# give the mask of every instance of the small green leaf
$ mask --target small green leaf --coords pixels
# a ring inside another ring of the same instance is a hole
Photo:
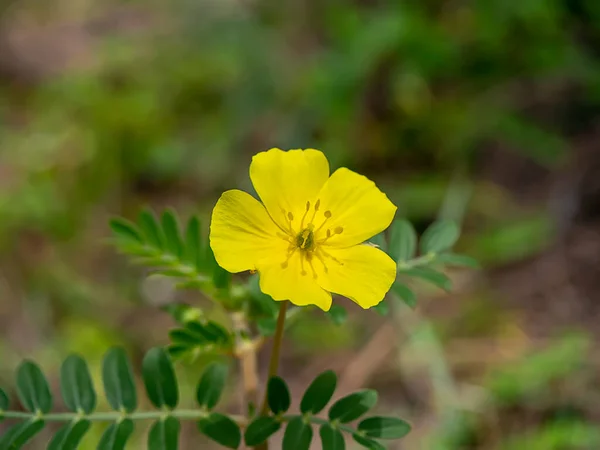
[[[4,411],[8,410],[10,403],[9,398],[5,391],[0,388],[0,411]]]
[[[31,412],[37,412],[48,413],[52,408],[52,395],[47,380],[38,365],[31,361],[25,360],[21,364],[17,370],[17,391],[20,401],[27,410]]]
[[[39,419],[36,419],[15,425],[7,430],[0,438],[0,450],[19,450],[30,440],[44,428],[45,422]]]
[[[389,255],[397,262],[406,261],[414,257],[416,252],[417,238],[416,232],[412,224],[408,221],[404,219],[393,221],[390,231],[390,237],[388,249]]]
[[[222,326],[213,321],[209,321],[205,323],[201,323],[198,321],[190,321],[185,324],[185,328],[194,334],[198,339],[213,343],[217,342],[224,343],[230,341],[231,337],[228,331]]]
[[[355,434],[352,435],[354,440],[362,446],[371,450],[386,450],[384,446],[378,442],[374,440],[368,438],[355,433]]]
[[[426,229],[421,238],[420,246],[422,254],[437,253],[451,248],[457,241],[460,235],[460,231],[458,226],[455,222],[446,220],[442,220],[435,222]]]
[[[180,427],[180,423],[178,419],[170,416],[163,420],[159,420],[154,423],[151,428],[148,437],[148,450],[178,450],[178,446]]]
[[[126,444],[134,430],[134,422],[130,419],[124,419],[124,420],[111,424],[109,428],[106,429],[101,438],[98,445],[97,450],[124,450]]]
[[[161,250],[165,250],[164,237],[155,217],[152,211],[147,209],[141,211],[138,217],[138,224],[140,229],[148,244],[157,249]]]
[[[256,446],[264,442],[281,428],[281,423],[271,416],[264,416],[262,417],[258,417],[249,424],[244,435],[245,441],[247,446],[252,447]]]
[[[211,363],[204,372],[199,382],[197,390],[197,400],[200,405],[208,409],[211,409],[215,407],[219,401],[224,388],[228,372],[228,366],[221,363]]]
[[[421,279],[430,283],[446,291],[450,291],[452,287],[451,280],[444,274],[433,269],[429,268],[421,267],[413,268],[402,270],[399,273],[404,275]]]
[[[329,410],[329,417],[330,421],[337,420],[342,423],[346,423],[356,419],[363,415],[377,403],[378,396],[376,391],[372,390],[362,390],[348,395],[336,401]]]
[[[393,293],[397,295],[405,304],[411,308],[415,307],[417,303],[417,299],[415,293],[409,288],[405,284],[395,281],[393,284],[391,289]]]
[[[64,425],[55,435],[48,445],[47,450],[76,450],[78,447],[81,440],[90,428],[91,424],[90,420],[78,420]]]
[[[343,307],[339,305],[332,305],[330,309],[327,314],[335,325],[341,325],[346,322],[348,314],[347,315],[347,310]]]
[[[313,431],[311,425],[304,422],[303,417],[296,417],[289,422],[285,430],[282,445],[282,450],[308,450],[312,441]]]
[[[379,315],[386,316],[389,312],[389,305],[386,300],[382,300],[380,303],[372,307],[372,309],[376,311]]]
[[[201,337],[187,329],[176,328],[169,331],[168,334],[170,339],[173,344],[185,346],[189,348],[192,347],[205,345],[209,343],[205,338]]]
[[[79,355],[71,355],[66,358],[61,367],[60,382],[61,391],[65,404],[70,411],[77,412],[82,411],[88,414],[94,411],[96,404],[96,394],[87,364]]]
[[[142,237],[133,223],[125,219],[121,218],[112,218],[109,223],[110,227],[115,235],[116,235],[118,240],[124,244],[126,243],[130,244],[143,245],[144,241]]]
[[[332,397],[336,388],[337,382],[337,377],[334,371],[329,370],[320,374],[314,379],[305,392],[301,400],[300,409],[303,414],[311,413],[316,414],[323,410]]]
[[[142,373],[144,382],[148,396],[152,404],[158,408],[165,406],[172,409],[177,406],[179,398],[178,385],[174,370],[170,359],[165,350],[161,348],[153,348],[146,353],[142,365]]]
[[[411,427],[408,423],[401,419],[393,417],[381,417],[377,416],[367,418],[361,421],[358,426],[358,431],[370,438],[389,439],[399,439],[407,435],[411,431]]]
[[[199,421],[198,425],[201,432],[214,441],[228,448],[237,449],[241,442],[242,436],[239,426],[231,419],[227,416],[216,413],[211,413],[209,417]]]
[[[286,382],[281,377],[275,376],[269,379],[267,387],[267,398],[269,407],[274,414],[278,414],[286,412],[289,408],[291,403],[290,393]]]
[[[163,230],[165,237],[167,251],[175,257],[180,258],[183,256],[183,244],[181,238],[179,226],[177,218],[174,212],[170,210],[165,210],[162,215],[161,220]]]
[[[469,256],[451,253],[443,253],[436,256],[436,261],[446,265],[452,266],[465,267],[476,269],[481,268],[477,260]]]
[[[130,362],[124,349],[118,347],[114,347],[106,353],[103,361],[102,374],[104,388],[108,402],[114,410],[119,411],[133,412],[137,407],[137,396]]]
[[[201,228],[199,219],[195,216],[192,216],[189,220],[187,225],[185,237],[185,260],[198,270],[201,270],[202,266],[201,258],[203,258],[201,246]]]
[[[323,424],[320,428],[320,434],[322,445],[322,450],[345,450],[345,443],[344,438],[342,434],[339,429],[333,427],[329,424]]]
[[[274,335],[276,330],[276,326],[277,322],[276,319],[270,318],[262,318],[258,319],[256,323],[258,331],[262,336],[268,337]]]

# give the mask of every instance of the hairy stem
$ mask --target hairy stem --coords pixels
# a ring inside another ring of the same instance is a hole
[[[277,375],[278,371],[282,340],[288,303],[287,301],[282,301],[280,306],[274,338],[270,358],[267,381],[272,377]],[[261,411],[261,415],[266,415],[268,412],[268,404],[267,389],[265,385],[265,391]],[[265,442],[254,448],[257,450],[268,450],[268,442]]]
[[[125,418],[133,420],[157,420],[169,416],[185,420],[191,420],[196,421],[208,417],[209,413],[203,410],[174,410],[172,411],[153,411],[128,413],[112,412],[101,412],[88,414],[70,413],[50,413],[46,414],[15,411],[4,411],[0,412],[0,418],[7,419],[25,420],[34,419],[41,419],[45,421],[62,422],[69,422],[84,419],[97,422],[116,422]],[[230,415],[229,417],[241,426],[246,426],[247,420],[242,416]]]

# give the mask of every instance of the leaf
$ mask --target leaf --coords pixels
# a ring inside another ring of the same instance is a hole
[[[121,421],[111,424],[109,428],[106,429],[101,438],[98,445],[97,450],[124,450],[126,444],[134,430],[134,422],[130,419],[125,419]]]
[[[153,405],[160,409],[164,406],[172,409],[177,406],[179,398],[178,385],[174,370],[170,359],[165,350],[161,348],[153,348],[146,353],[142,365],[142,373],[144,382],[148,396]]]
[[[214,268],[213,277],[213,283],[216,288],[221,289],[226,289],[230,286],[231,280],[231,273],[222,268],[218,266]]]
[[[329,423],[323,424],[320,428],[320,434],[322,445],[322,450],[345,450],[345,443],[344,438],[342,434],[339,429],[332,427]]]
[[[192,347],[206,345],[209,343],[204,337],[198,336],[198,334],[193,333],[187,329],[177,328],[169,331],[168,335],[172,343],[188,347]]]
[[[83,411],[87,414],[93,412],[96,406],[96,394],[87,364],[79,355],[71,355],[66,358],[61,367],[60,384],[62,396],[66,405],[70,411],[77,412]]]
[[[178,450],[178,446],[180,427],[180,423],[178,419],[168,415],[164,420],[157,420],[151,427],[148,437],[148,450]]]
[[[214,441],[226,447],[234,449],[238,448],[241,442],[242,435],[239,426],[231,419],[227,416],[216,413],[211,413],[209,417],[199,421],[198,425],[201,432]]]
[[[165,250],[164,237],[155,217],[152,211],[147,209],[141,211],[138,218],[138,224],[140,229],[148,244],[157,249]]]
[[[291,403],[290,393],[286,382],[281,377],[275,376],[269,379],[267,387],[267,398],[269,407],[274,414],[278,414],[286,412],[289,408]]]
[[[355,434],[352,435],[353,439],[362,446],[371,450],[386,450],[384,446],[378,442],[355,433]]]
[[[91,424],[90,420],[79,420],[72,422],[65,425],[58,431],[48,445],[47,450],[76,450],[78,447],[81,440],[90,428]]]
[[[386,300],[382,300],[381,302],[371,308],[372,309],[376,311],[379,315],[386,316],[389,312],[389,305]]]
[[[339,305],[332,305],[330,309],[327,314],[335,325],[341,325],[345,323],[347,319],[348,313],[347,315],[347,310],[343,307]]]
[[[102,374],[104,388],[108,402],[114,410],[120,411],[133,412],[137,407],[137,397],[130,363],[125,351],[119,347],[114,347],[106,353],[103,361]]]
[[[256,323],[258,331],[262,336],[268,337],[274,335],[276,330],[276,326],[277,322],[276,319],[270,318],[262,318],[258,319]]]
[[[348,395],[336,401],[329,410],[328,416],[331,421],[336,420],[342,423],[347,423],[360,417],[370,409],[376,405],[378,396],[376,391],[372,390],[362,390]]]
[[[190,331],[200,340],[204,340],[208,342],[219,342],[224,343],[229,341],[231,337],[228,331],[223,327],[215,322],[211,321],[203,324],[198,321],[190,321],[185,324],[185,328]]]
[[[446,291],[450,291],[452,287],[451,280],[444,274],[433,269],[422,267],[417,268],[413,268],[401,270],[399,273],[405,275],[418,278],[428,282]]]
[[[411,308],[415,307],[417,303],[417,299],[415,293],[409,288],[405,284],[395,281],[393,284],[391,289],[393,293],[397,295],[405,304]]]
[[[436,256],[436,261],[446,265],[452,266],[465,267],[476,269],[481,268],[477,260],[469,256],[451,253],[443,253]]]
[[[183,256],[183,245],[181,239],[178,221],[174,212],[170,210],[165,210],[162,215],[161,219],[163,231],[165,236],[166,246],[167,251],[175,257],[180,258]]]
[[[26,422],[15,425],[7,430],[0,438],[0,450],[17,450],[22,447],[45,427],[45,421],[38,419],[34,419]]]
[[[416,252],[417,238],[416,232],[412,224],[408,221],[404,219],[393,221],[391,226],[388,250],[389,255],[397,262],[406,261],[414,257]]]
[[[358,430],[367,437],[383,439],[399,439],[407,435],[411,431],[411,427],[408,423],[401,419],[393,417],[383,417],[378,416],[367,418],[361,421],[358,426]]]
[[[126,244],[124,243],[130,244],[143,245],[144,241],[142,237],[133,223],[125,219],[121,218],[114,218],[110,220],[109,225],[111,229],[121,243]]]
[[[197,390],[197,401],[201,406],[210,410],[216,406],[219,401],[224,388],[228,372],[228,366],[221,363],[212,363],[205,370],[199,382]]]
[[[4,411],[8,409],[10,404],[9,398],[5,391],[0,388],[0,411]]]
[[[52,408],[52,395],[47,381],[44,375],[38,365],[31,361],[25,359],[21,364],[17,370],[17,391],[20,401],[27,410],[31,412],[37,412],[48,413]]]
[[[251,447],[256,446],[264,442],[281,428],[281,423],[271,416],[264,416],[262,417],[258,417],[251,422],[248,426],[245,433],[244,438],[247,446]]]
[[[459,227],[455,222],[446,220],[442,220],[435,222],[426,229],[421,238],[420,246],[422,254],[437,253],[449,249],[455,244],[459,237],[460,233]]]
[[[185,237],[185,251],[184,260],[200,271],[202,267],[202,258],[200,222],[196,216],[192,216],[189,220],[187,225]]]
[[[282,444],[282,450],[308,450],[312,441],[313,431],[311,425],[304,422],[303,417],[294,417],[288,424],[285,431]]]
[[[311,413],[316,414],[323,410],[332,397],[335,391],[337,383],[337,376],[334,371],[328,370],[318,375],[311,383],[303,395],[300,405],[300,409],[303,414]]]

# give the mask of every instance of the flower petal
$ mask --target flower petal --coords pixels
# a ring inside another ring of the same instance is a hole
[[[255,189],[273,220],[284,230],[289,230],[289,223],[286,214],[290,211],[295,219],[294,224],[299,224],[302,216],[306,209],[307,201],[313,202],[329,176],[329,164],[324,154],[316,149],[282,151],[276,148],[255,155],[250,166],[250,177]]]
[[[315,266],[318,271],[317,281],[322,288],[349,298],[366,310],[382,301],[396,278],[396,263],[384,252],[369,245],[359,245],[347,248],[329,248],[325,250],[329,256],[324,256],[323,260],[327,266],[327,272],[323,270],[323,265],[317,262]]]
[[[259,265],[258,269],[260,276],[260,287],[262,291],[278,301],[287,300],[298,306],[315,305],[325,311],[329,311],[332,301],[331,294],[320,287],[310,273],[301,276],[302,269],[300,252],[296,251],[293,256],[289,259],[287,266],[283,268],[281,259],[276,263]]]
[[[288,243],[276,235],[280,230],[269,216],[263,205],[248,193],[238,190],[229,190],[222,194],[213,211],[210,228],[210,244],[218,264],[228,271],[233,273],[256,269],[256,264],[262,260],[272,258],[280,258],[285,255]]]
[[[392,221],[397,208],[388,198],[385,194],[378,189],[373,181],[346,168],[340,168],[334,172],[318,195],[321,203],[321,210],[325,213],[330,212],[331,216],[322,230],[329,229],[333,234],[326,242],[326,246],[347,247],[359,244],[371,237],[386,229]],[[336,229],[343,230],[340,234],[335,234]]]

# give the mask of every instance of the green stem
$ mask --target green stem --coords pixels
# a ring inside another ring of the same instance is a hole
[[[83,419],[99,422],[116,422],[126,418],[133,420],[158,420],[167,416],[178,418],[185,420],[192,420],[196,421],[207,417],[209,413],[202,410],[178,410],[168,411],[155,411],[127,413],[113,412],[102,412],[89,414],[69,413],[57,413],[43,414],[14,411],[4,411],[0,412],[0,418],[7,419],[29,420],[35,418],[41,419],[45,421],[66,422]],[[229,417],[241,426],[245,426],[247,421],[243,416],[231,415]]]
[[[280,306],[275,333],[273,340],[273,344],[271,352],[268,372],[267,383],[270,378],[277,375],[278,371],[282,340],[284,330],[288,301],[282,301]],[[265,392],[261,410],[261,415],[267,415],[268,411],[268,406],[267,385],[265,388]],[[255,447],[255,450],[268,450],[269,448],[268,441],[265,442]]]

